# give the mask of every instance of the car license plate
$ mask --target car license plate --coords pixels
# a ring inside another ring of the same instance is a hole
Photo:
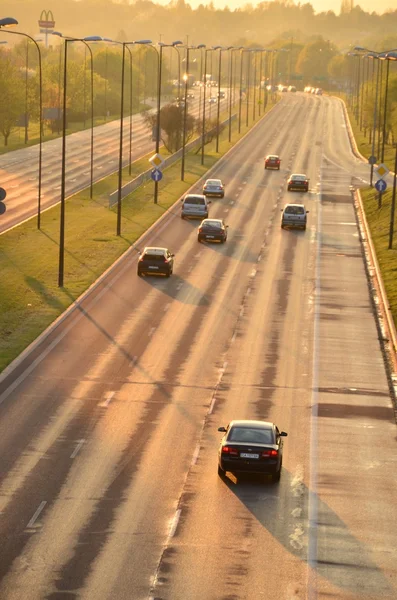
[[[245,453],[240,453],[240,457],[242,458],[246,458],[259,459],[259,454]]]
[[[158,267],[156,266],[149,266],[149,270],[150,269],[158,270]]]
[[[214,239],[214,236],[210,235],[206,235],[206,238],[209,239]]]

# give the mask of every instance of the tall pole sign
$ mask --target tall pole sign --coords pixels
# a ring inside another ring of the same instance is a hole
[[[51,10],[42,10],[38,23],[40,28],[40,33],[45,34],[45,47],[48,48],[48,35],[54,31],[55,25],[55,21]]]

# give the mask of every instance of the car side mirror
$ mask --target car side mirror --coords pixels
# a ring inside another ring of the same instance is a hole
[[[280,431],[280,436],[285,437],[289,436],[288,435],[286,432],[282,431],[281,433]]]
[[[207,200],[208,205],[209,204],[213,202],[211,200]]]
[[[224,427],[219,427],[218,430],[218,432],[226,432],[226,428]]]
[[[280,212],[283,212],[283,209],[280,209]]]
[[[306,213],[307,214],[311,211],[307,210]]]
[[[181,201],[182,203],[184,199],[182,197]]]
[[[229,225],[225,225],[226,228],[229,228]]]
[[[173,253],[171,253],[171,257],[175,257],[175,254]]]

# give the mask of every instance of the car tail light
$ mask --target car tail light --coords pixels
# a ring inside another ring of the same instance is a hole
[[[230,447],[228,446],[224,446],[222,449],[222,453],[225,454],[227,454],[231,456],[238,456],[238,450],[235,448]]]
[[[276,458],[278,455],[278,451],[273,449],[271,450],[267,450],[263,451],[261,456],[265,458]]]

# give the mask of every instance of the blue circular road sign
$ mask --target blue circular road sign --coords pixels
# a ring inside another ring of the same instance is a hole
[[[152,180],[156,181],[160,181],[162,179],[163,175],[161,171],[157,169],[153,169],[151,172],[151,176]]]
[[[382,179],[380,179],[375,183],[375,187],[378,192],[383,192],[386,190],[387,186],[387,182]]]
[[[6,205],[2,202],[0,200],[0,215],[4,214],[6,211]]]
[[[376,164],[377,158],[373,155],[371,155],[368,159],[369,164],[373,165]]]
[[[0,202],[1,202],[5,199],[7,194],[6,195],[6,191],[5,189],[0,187]]]

